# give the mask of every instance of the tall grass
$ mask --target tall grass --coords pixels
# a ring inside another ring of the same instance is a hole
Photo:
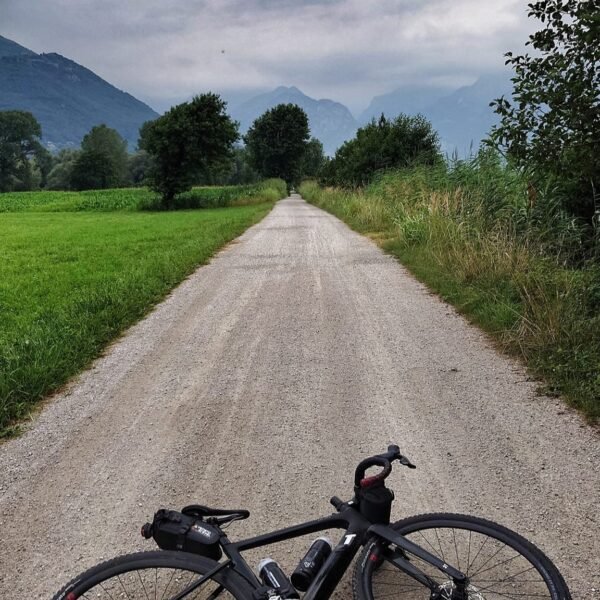
[[[385,249],[395,254],[420,278],[496,338],[505,349],[522,357],[532,372],[546,380],[545,392],[564,394],[568,401],[594,420],[600,416],[600,267],[598,263],[598,242],[589,230],[563,212],[553,189],[534,189],[524,175],[502,165],[493,156],[482,154],[475,159],[431,168],[418,168],[384,175],[364,190],[323,189],[313,182],[304,183],[300,191],[308,200],[337,215],[358,231],[373,235]]]

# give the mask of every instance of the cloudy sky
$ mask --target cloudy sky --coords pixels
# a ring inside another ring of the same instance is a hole
[[[161,110],[196,93],[213,90],[233,98],[282,85],[295,85],[311,96],[341,101],[357,112],[366,107],[372,97],[408,85],[441,85],[453,88],[472,83],[479,75],[501,71],[504,51],[521,49],[534,24],[527,19],[524,0],[0,0],[0,34],[39,52],[58,52],[82,64],[120,88],[127,90]]]

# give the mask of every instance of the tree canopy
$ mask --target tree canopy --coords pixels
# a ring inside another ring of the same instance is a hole
[[[58,154],[53,157],[52,166],[47,178],[46,188],[50,190],[67,190],[71,189],[71,177],[74,165],[80,154],[80,150],[72,149],[61,149]]]
[[[147,152],[151,159],[151,166],[147,177],[151,188],[160,193],[166,208],[172,208],[177,194],[188,190],[202,178],[208,178],[211,172],[221,172],[231,163],[234,142],[239,138],[237,124],[225,113],[226,103],[216,94],[209,93],[194,97],[191,101],[176,106],[155,121],[148,122],[141,128],[139,147]]]
[[[501,118],[500,124],[492,130],[491,140],[494,145],[506,151],[508,157],[517,165],[531,171],[534,180],[555,186],[564,198],[564,206],[573,214],[589,220],[599,208],[600,170],[600,3],[596,0],[543,0],[529,4],[529,16],[538,19],[543,25],[541,29],[530,36],[527,44],[535,50],[533,54],[515,55],[507,53],[507,62],[514,70],[512,99],[502,98],[495,100],[492,105]]]
[[[245,136],[244,140],[249,151],[251,164],[263,177],[274,177],[283,179],[288,184],[288,188],[298,183],[301,173],[303,160],[307,147],[310,134],[308,118],[303,109],[293,104],[281,104],[269,110],[255,120]]]
[[[301,167],[301,173],[302,177],[315,177],[319,172],[325,160],[323,145],[318,139],[312,137],[307,144]]]
[[[100,125],[92,128],[90,132],[84,136],[81,146],[81,152],[73,164],[71,174],[71,187],[76,190],[93,189],[103,189],[121,186],[126,183],[128,158],[127,149],[127,143],[116,130],[110,128],[105,125]]]
[[[31,113],[20,111],[0,111],[0,192],[23,189],[31,189],[31,182],[33,175],[33,169],[30,159],[37,156],[42,166],[47,164],[47,152],[41,144],[40,140],[42,133],[40,124]]]
[[[358,130],[355,138],[344,143],[337,151],[333,159],[327,161],[321,171],[321,177],[324,183],[336,185],[364,185],[370,182],[376,173],[394,168],[401,168],[419,164],[433,164],[440,159],[438,135],[427,120],[422,115],[410,116],[402,114],[390,121],[382,114],[378,122],[374,119],[368,124]]]

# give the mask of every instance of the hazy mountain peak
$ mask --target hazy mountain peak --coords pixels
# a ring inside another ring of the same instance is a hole
[[[469,153],[472,149],[476,150],[481,140],[485,138],[493,125],[497,122],[497,117],[489,105],[492,100],[504,94],[510,94],[512,87],[509,73],[502,72],[482,75],[474,83],[452,90],[445,88],[422,86],[405,86],[383,95],[374,98],[360,118],[361,123],[366,123],[372,118],[377,118],[383,113],[391,119],[402,113],[413,115],[419,113],[425,116],[439,133],[443,150],[452,153],[455,149],[463,156]]]
[[[36,54],[34,52],[22,46],[17,43],[2,36],[0,36],[0,58],[8,56],[14,56],[25,55],[32,56]]]
[[[279,93],[287,93],[305,96],[296,86],[278,86],[274,91],[274,92]]]
[[[54,148],[79,146],[84,135],[95,125],[104,124],[117,130],[129,143],[130,148],[134,148],[137,142],[140,127],[145,121],[155,119],[158,115],[152,109],[132,96],[116,88],[88,69],[57,53],[37,54],[27,50],[5,38],[0,38],[0,110],[18,109],[32,112],[42,126],[43,139],[49,146]],[[2,56],[3,48],[13,53]]]

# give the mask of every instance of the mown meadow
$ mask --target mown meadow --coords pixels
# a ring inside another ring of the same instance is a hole
[[[304,182],[300,191],[307,200],[339,217],[356,230],[372,237],[386,250],[396,256],[420,279],[493,336],[502,348],[524,360],[533,374],[541,378],[541,392],[561,395],[593,421],[600,416],[600,245],[593,232],[561,209],[560,199],[553,188],[532,190],[525,175],[504,165],[492,154],[482,153],[472,160],[403,169],[379,175],[370,185],[362,188],[322,187],[315,182]]]
[[[110,190],[83,192],[43,192],[0,195],[0,438],[17,430],[19,420],[27,416],[37,400],[57,389],[99,355],[104,347],[127,327],[139,319],[177,284],[224,245],[267,214],[275,201],[285,196],[285,183],[275,180],[255,185],[220,188],[196,188],[178,198],[178,205],[187,210],[153,211],[157,196],[145,189]],[[199,210],[188,207],[213,207]]]

